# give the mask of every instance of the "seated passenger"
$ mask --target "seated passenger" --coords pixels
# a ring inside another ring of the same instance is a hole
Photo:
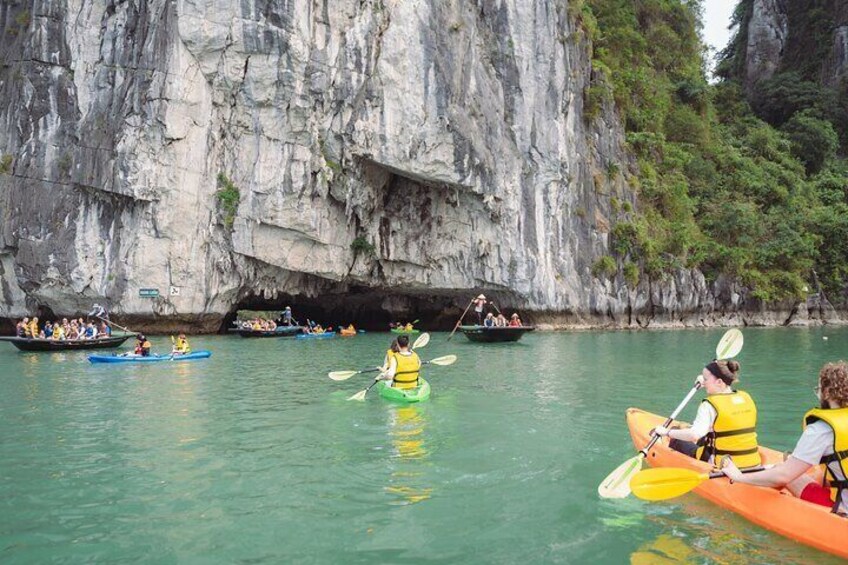
[[[501,313],[499,313],[495,320],[495,323],[496,327],[505,327],[508,325],[505,316]]]
[[[484,327],[494,327],[495,325],[494,315],[490,312],[486,316],[483,323]]]
[[[785,487],[795,496],[809,502],[831,508],[832,512],[848,517],[848,364],[842,361],[824,365],[819,374],[818,384],[814,389],[821,407],[808,410],[802,422],[803,432],[792,453],[787,460],[769,469],[742,474],[737,467],[736,457],[722,460],[722,470],[732,481],[765,487],[780,488]],[[826,485],[820,484],[806,473],[811,467],[820,464],[824,466]]]
[[[24,318],[16,324],[16,336],[22,338],[27,337],[29,322],[28,318]]]
[[[89,322],[86,326],[84,335],[86,339],[97,339],[97,330],[92,323]]]
[[[52,339],[57,340],[62,340],[66,339],[65,330],[63,326],[57,323],[53,330]]]
[[[111,336],[112,331],[110,326],[104,322],[101,322],[98,333],[98,338],[107,338]]]
[[[40,335],[39,321],[38,317],[33,317],[29,325],[29,336],[33,338],[38,338]]]
[[[732,360],[717,360],[708,364],[696,381],[696,386],[704,386],[708,395],[701,403],[692,426],[685,429],[670,429],[660,426],[654,429],[654,434],[670,437],[669,447],[689,456],[718,465],[723,457],[730,455],[739,466],[747,468],[761,466],[761,460],[758,449],[756,429],[757,411],[755,403],[746,392],[733,390],[730,386],[738,380],[739,364]]]
[[[138,334],[136,346],[134,352],[137,355],[146,357],[150,356],[152,347],[150,342],[149,342],[144,334]]]
[[[517,313],[513,313],[509,322],[509,326],[512,327],[520,327],[522,326],[522,322],[519,317]]]
[[[53,334],[53,328],[52,324],[50,321],[46,322],[44,328],[42,332],[42,337],[45,339],[51,339]]]

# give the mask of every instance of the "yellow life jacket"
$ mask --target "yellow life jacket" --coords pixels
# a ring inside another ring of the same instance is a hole
[[[404,389],[414,388],[418,385],[418,381],[421,364],[421,360],[417,354],[413,351],[408,355],[397,353],[392,353],[393,358],[395,359],[397,364],[395,374],[393,380],[393,386],[397,388]]]
[[[822,421],[831,427],[834,433],[833,454],[822,457],[820,462],[824,467],[825,475],[831,488],[831,498],[834,502],[833,511],[837,511],[842,501],[848,503],[848,407],[836,409],[824,409],[818,408],[810,410],[805,414],[803,424],[804,428],[816,421]]]
[[[710,395],[702,401],[708,403],[718,412],[711,431],[698,442],[699,447],[695,457],[708,462],[714,455],[716,465],[720,464],[721,456],[730,455],[738,467],[743,468],[756,467],[762,464],[758,449],[756,429],[757,413],[756,405],[750,396],[744,391],[734,391],[733,393]]]
[[[190,353],[190,347],[186,339],[180,339],[178,338],[175,346],[175,350],[180,353]]]

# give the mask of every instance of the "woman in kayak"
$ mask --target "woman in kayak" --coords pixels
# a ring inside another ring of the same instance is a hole
[[[792,453],[787,460],[769,469],[757,472],[742,474],[730,457],[722,461],[722,470],[733,481],[764,487],[787,488],[795,496],[803,500],[831,508],[833,512],[848,516],[848,364],[842,361],[824,365],[820,372],[818,383],[814,390],[820,402],[820,408],[814,408],[806,413],[802,422],[803,432]],[[805,474],[813,465],[824,464],[827,486],[818,483],[810,476]]]
[[[191,352],[190,346],[184,333],[180,333],[178,337],[174,343],[172,351],[172,355],[180,355],[192,353]]]
[[[761,460],[758,449],[756,429],[757,409],[751,397],[743,391],[735,391],[731,385],[737,381],[740,367],[738,362],[731,360],[715,360],[706,366],[696,381],[707,390],[707,396],[699,406],[696,417],[691,427],[683,429],[669,429],[662,426],[655,428],[654,433],[660,436],[668,436],[670,440],[669,447],[687,455],[716,465],[723,456],[732,455],[739,465],[746,468],[761,466]]]
[[[134,351],[135,355],[137,355],[145,357],[150,356],[152,347],[151,344],[143,334],[137,334],[137,343]]]
[[[403,389],[417,388],[421,364],[421,361],[418,355],[409,348],[409,337],[406,335],[401,335],[396,339],[398,352],[394,352],[391,348],[387,354],[388,366],[375,380],[392,380],[392,387]]]

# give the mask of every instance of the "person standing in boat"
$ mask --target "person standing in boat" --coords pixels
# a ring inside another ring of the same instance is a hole
[[[288,306],[286,306],[283,312],[283,325],[288,326],[293,326],[293,316],[291,308]]]
[[[848,519],[848,365],[843,361],[823,365],[819,375],[818,384],[814,389],[821,407],[811,409],[805,414],[802,424],[803,431],[792,453],[787,460],[769,469],[743,474],[738,468],[736,459],[726,458],[722,461],[722,470],[733,481],[758,486],[776,488],[786,488],[795,496],[809,502],[831,508],[833,512],[841,514]],[[820,484],[806,473],[813,465],[824,465],[826,484]]]
[[[422,362],[416,352],[410,349],[408,335],[403,334],[396,339],[398,352],[394,352],[391,348],[387,354],[388,362],[388,368],[378,376],[375,380],[392,380],[392,387],[402,389],[409,389],[417,387]]]
[[[109,315],[105,308],[99,304],[95,303],[92,307],[92,311],[88,315],[88,317],[95,317],[101,320],[109,321]]]
[[[473,301],[474,305],[474,310],[477,316],[477,325],[483,325],[484,315],[484,309],[487,302],[485,295],[481,294]]]
[[[688,456],[715,464],[726,456],[733,456],[740,466],[747,468],[760,466],[762,462],[759,454],[756,433],[757,409],[753,400],[746,392],[734,390],[731,385],[738,381],[739,363],[733,360],[714,360],[705,367],[696,380],[706,389],[707,397],[701,402],[692,426],[684,429],[669,429],[661,425],[654,429],[653,434],[670,438],[669,447]]]

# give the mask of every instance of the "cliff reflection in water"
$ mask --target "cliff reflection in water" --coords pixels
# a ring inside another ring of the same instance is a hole
[[[389,433],[393,450],[393,459],[396,463],[384,491],[388,493],[399,496],[401,500],[395,500],[391,504],[413,504],[429,499],[434,489],[420,485],[423,475],[422,466],[429,457],[429,453],[427,449],[425,431],[427,421],[426,417],[418,406],[404,406],[390,412]]]

